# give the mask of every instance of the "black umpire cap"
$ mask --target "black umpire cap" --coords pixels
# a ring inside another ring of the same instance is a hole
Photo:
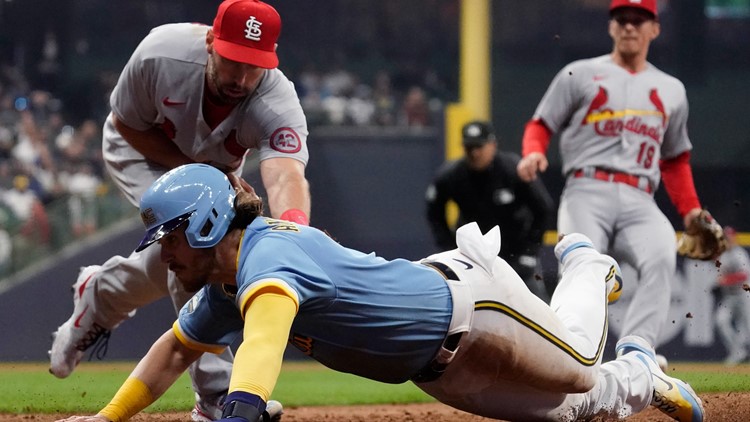
[[[464,125],[462,131],[462,142],[465,147],[478,147],[492,141],[496,140],[493,127],[489,122],[481,121],[473,121]]]

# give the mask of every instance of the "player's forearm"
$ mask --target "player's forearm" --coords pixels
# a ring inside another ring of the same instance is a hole
[[[192,363],[201,356],[202,352],[185,347],[177,338],[171,328],[161,336],[152,346],[148,353],[138,364],[131,375],[144,381],[148,386],[156,399],[162,395]]]
[[[552,132],[547,127],[541,119],[533,119],[527,123],[522,140],[522,156],[525,157],[534,152],[546,155],[552,135]]]
[[[124,421],[136,414],[158,399],[177,379],[201,353],[185,348],[177,339],[170,330],[157,340],[146,355],[138,364],[124,384],[118,391],[108,405],[98,413],[115,422]]]
[[[691,167],[689,163],[690,153],[686,152],[676,157],[660,161],[660,168],[662,180],[668,195],[680,215],[685,218],[689,212],[700,208],[700,204],[694,183]]]
[[[263,183],[266,190],[271,216],[275,218],[281,218],[282,214],[291,209],[302,211],[309,219],[311,203],[309,188],[309,184],[304,175],[304,163],[291,158],[272,158],[261,162],[260,167]]]
[[[113,118],[115,127],[125,140],[137,151],[149,160],[170,169],[185,164],[195,162],[180,151],[176,144],[170,140],[161,129],[154,127],[144,131],[140,131],[127,126],[115,117]]]

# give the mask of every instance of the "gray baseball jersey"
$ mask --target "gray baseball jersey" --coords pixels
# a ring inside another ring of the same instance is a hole
[[[261,160],[273,157],[291,157],[306,164],[309,158],[306,143],[308,132],[305,117],[292,83],[277,69],[267,70],[255,93],[234,108],[224,121],[213,129],[205,122],[203,115],[205,69],[208,57],[205,42],[208,26],[188,23],[166,24],[153,29],[138,46],[122,72],[110,99],[112,111],[123,123],[137,130],[146,130],[156,125],[162,128],[184,154],[198,162],[210,164],[225,171],[240,169],[248,152],[258,150]],[[104,154],[111,171],[118,170],[134,161],[144,161],[143,156],[133,149],[113,128],[111,114],[104,130]],[[142,193],[160,174],[128,172],[127,178],[131,184],[135,181],[137,186],[132,194],[136,204]],[[125,186],[126,193],[133,189]]]
[[[688,106],[685,89],[680,81],[649,64],[640,72],[632,73],[615,63],[610,55],[572,62],[557,74],[537,108],[534,118],[539,119],[554,133],[561,131],[560,150],[564,175],[568,176],[558,212],[558,232],[563,233],[579,232],[586,235],[602,250],[637,269],[640,281],[631,285],[632,299],[625,314],[620,336],[639,335],[654,345],[658,345],[661,328],[666,321],[671,293],[669,280],[674,277],[676,264],[674,228],[653,199],[652,192],[658,187],[660,180],[659,160],[676,157],[692,148],[686,129]],[[606,172],[617,172],[631,183],[613,183]],[[598,180],[592,176],[596,168],[605,169],[603,177]]]
[[[534,117],[541,119],[554,134],[561,130],[560,147],[564,175],[572,170],[591,166],[602,167],[635,175],[648,177],[654,190],[660,181],[658,162],[660,158],[672,158],[692,148],[687,132],[688,104],[684,86],[680,81],[649,64],[645,70],[634,74],[613,62],[611,54],[598,57],[576,61],[566,66],[557,74],[537,108]]]
[[[246,155],[258,151],[260,160],[278,157],[289,157],[306,164],[308,160],[306,120],[293,85],[279,69],[267,70],[254,93],[232,109],[226,118],[212,129],[204,118],[204,98],[207,60],[206,37],[209,26],[187,23],[165,25],[155,28],[142,40],[123,70],[110,98],[112,111],[103,128],[103,155],[109,174],[125,196],[137,207],[144,191],[168,169],[149,161],[129,144],[114,128],[113,115],[132,128],[143,131],[157,125],[190,159],[240,174]],[[114,256],[105,263],[90,284],[97,294],[86,296],[95,321],[103,326],[114,327],[130,316],[134,310],[168,294],[178,310],[192,295],[183,289],[159,258],[159,248],[134,254],[127,257]],[[213,356],[204,357],[190,371],[197,394],[209,396],[227,388],[231,371],[231,353],[219,359]]]

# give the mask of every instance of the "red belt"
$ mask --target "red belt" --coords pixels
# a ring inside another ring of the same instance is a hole
[[[621,172],[610,171],[603,169],[597,168],[591,173],[587,172],[583,169],[574,170],[573,175],[574,178],[589,177],[599,180],[625,184],[642,190],[648,193],[653,192],[649,181],[643,177]],[[640,182],[644,178],[645,183]]]

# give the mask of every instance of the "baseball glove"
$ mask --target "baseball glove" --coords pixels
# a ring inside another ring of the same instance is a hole
[[[713,218],[707,210],[702,210],[697,217],[692,220],[679,239],[677,245],[677,253],[688,258],[700,260],[710,260],[715,259],[727,249],[728,243],[724,235],[723,229]]]

